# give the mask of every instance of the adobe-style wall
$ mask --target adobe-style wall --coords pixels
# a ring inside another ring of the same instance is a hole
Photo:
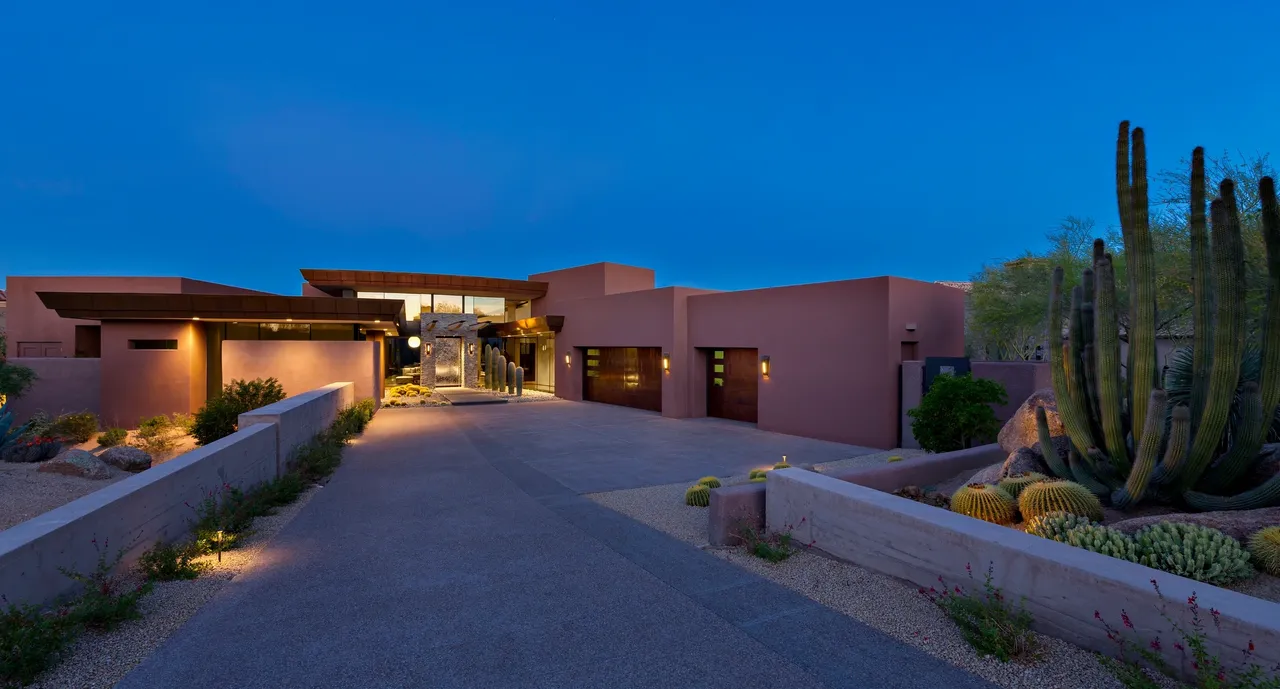
[[[194,412],[204,403],[206,379],[205,335],[199,323],[188,321],[162,321],[126,322],[108,321],[102,325],[102,359],[109,364],[102,367],[101,419],[104,426],[135,428],[141,419],[157,415]],[[178,348],[174,350],[129,349],[129,340],[176,340]]]
[[[993,380],[1005,386],[1009,403],[994,408],[998,420],[1002,423],[1008,420],[1023,402],[1035,391],[1051,387],[1051,374],[1048,364],[1044,362],[1005,362],[971,361],[972,374],[978,378]],[[923,395],[924,361],[908,361],[903,363],[901,370],[901,402],[900,413],[901,433],[900,448],[919,448],[911,429],[912,419],[906,412],[919,406]]]
[[[549,315],[562,315],[560,307],[554,305],[564,301],[655,289],[655,274],[652,269],[609,263],[598,263],[583,266],[547,272],[529,276],[530,281],[548,282],[548,290],[543,298],[533,300],[531,314],[535,317]]]
[[[8,276],[7,281],[8,309],[8,348],[11,356],[16,356],[18,342],[62,342],[61,356],[72,357],[75,352],[75,325],[97,325],[97,321],[62,318],[43,305],[36,293],[41,291],[62,292],[177,293],[181,292],[183,279],[166,277],[40,277]]]
[[[894,447],[896,425],[896,368],[890,370],[885,324],[888,316],[889,280],[884,278],[867,279],[693,296],[689,300],[689,345],[694,348],[756,348],[760,356],[770,356],[771,377],[759,380],[758,423],[759,429],[873,447]]]
[[[378,358],[378,343],[367,341],[291,341],[227,340],[222,343],[222,381],[224,385],[235,379],[246,380],[274,377],[278,379],[288,395],[297,395],[302,392],[319,388],[334,380],[353,381],[356,399],[377,398],[381,374],[381,364]]]
[[[100,415],[101,385],[101,360],[96,358],[26,358],[12,362],[32,369],[38,377],[32,388],[21,397],[9,399],[9,406],[18,424],[24,423],[37,411],[42,411],[53,417],[67,413],[89,411]]]

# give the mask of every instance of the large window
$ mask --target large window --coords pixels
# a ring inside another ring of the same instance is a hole
[[[477,315],[480,320],[492,320],[499,321],[503,320],[505,313],[505,299],[498,297],[478,297],[466,296],[464,300],[464,313]]]
[[[422,312],[431,312],[431,295],[401,293],[357,292],[357,298],[400,300],[404,302],[406,319],[410,321],[418,320]]]
[[[259,339],[264,340],[310,340],[310,324],[280,323],[263,323],[259,330]]]
[[[463,313],[463,297],[460,295],[445,295],[437,294],[432,296],[434,297],[434,313],[460,314]]]
[[[322,323],[309,324],[303,323],[255,323],[234,322],[225,324],[224,340],[304,340],[327,341],[355,341],[364,339],[358,332],[358,327],[352,324]]]

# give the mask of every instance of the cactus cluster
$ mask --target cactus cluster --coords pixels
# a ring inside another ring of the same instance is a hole
[[[687,489],[685,495],[685,504],[689,506],[702,507],[708,507],[710,498],[710,487],[700,484],[695,484]]]
[[[952,496],[950,507],[952,511],[985,521],[998,524],[1008,525],[1014,523],[1017,513],[1017,504],[1013,497],[999,487],[990,484],[974,483],[960,487]]]
[[[767,470],[763,469],[752,469],[749,474],[749,479],[761,479],[765,478],[767,474]]]
[[[1018,507],[1024,519],[1029,520],[1041,515],[1057,512],[1064,512],[1081,516],[1099,522],[1103,519],[1103,507],[1099,499],[1084,486],[1074,482],[1061,479],[1045,479],[1025,486],[1018,497]]]
[[[1133,562],[1140,562],[1142,556],[1139,544],[1130,536],[1113,528],[1098,524],[1087,524],[1068,530],[1066,543],[1070,545],[1104,555]]]
[[[1252,535],[1248,542],[1248,548],[1255,565],[1263,571],[1274,576],[1280,576],[1280,526],[1272,526],[1260,530]]]
[[[1064,314],[1063,270],[1053,272],[1049,326],[1053,334],[1066,322],[1068,343],[1049,346],[1053,390],[1071,448],[1065,462],[1052,450],[1043,411],[1037,409],[1040,443],[1053,474],[1073,481],[1124,510],[1158,493],[1199,510],[1248,509],[1280,505],[1280,475],[1247,492],[1231,496],[1232,488],[1256,460],[1280,400],[1280,209],[1273,180],[1264,176],[1258,189],[1267,259],[1268,301],[1261,339],[1262,359],[1261,384],[1245,384],[1241,397],[1242,425],[1224,451],[1223,445],[1247,341],[1244,305],[1245,264],[1239,211],[1233,181],[1223,180],[1206,216],[1206,190],[1203,149],[1193,151],[1191,175],[1190,244],[1193,291],[1193,368],[1190,401],[1173,405],[1159,385],[1156,351],[1155,263],[1150,226],[1144,130],[1120,124],[1116,153],[1116,183],[1128,280],[1128,360],[1120,362],[1120,322],[1114,261],[1102,239],[1094,243],[1093,262],[1069,296],[1070,310]]]
[[[721,481],[715,476],[706,476],[701,478],[695,483],[706,486],[711,489],[718,488],[722,485]]]
[[[1094,524],[1095,523],[1086,517],[1064,512],[1052,512],[1035,517],[1027,521],[1025,527],[1026,533],[1040,537],[1064,543],[1068,543],[1067,534],[1073,529]]]
[[[1028,472],[1024,473],[1013,474],[999,481],[997,485],[1016,499],[1026,487],[1034,483],[1045,481],[1049,477],[1037,472]]]
[[[792,465],[784,461],[777,463],[772,468],[776,470],[782,469],[791,468]]]
[[[1251,577],[1255,573],[1250,561],[1250,554],[1239,542],[1219,530],[1195,524],[1163,522],[1142,528],[1134,536],[1139,551],[1141,564],[1182,576],[1217,585],[1224,585]]]

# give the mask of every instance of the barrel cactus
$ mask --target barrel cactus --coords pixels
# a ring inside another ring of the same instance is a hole
[[[700,484],[695,484],[687,489],[685,495],[685,502],[687,506],[706,507],[709,505],[710,495],[710,487]]]
[[[1280,576],[1280,526],[1272,526],[1260,530],[1252,535],[1248,542],[1249,551],[1256,566],[1263,571],[1275,576]]]
[[[767,470],[761,469],[754,469],[750,471],[749,476],[750,479],[764,478],[767,474]]]
[[[951,510],[971,517],[998,524],[1012,524],[1016,519],[1017,507],[1014,498],[1002,489],[991,484],[974,483],[959,488],[951,497]]]
[[[767,479],[767,475],[761,475],[756,477],[750,478],[750,482],[755,483],[765,482]]]
[[[1134,538],[1113,528],[1098,524],[1087,524],[1070,529],[1066,533],[1067,544],[1119,559],[1135,562],[1141,562],[1141,548]]]
[[[1018,506],[1024,518],[1029,520],[1041,515],[1056,512],[1064,512],[1085,517],[1093,521],[1103,521],[1103,508],[1099,499],[1085,487],[1077,483],[1060,479],[1038,481],[1024,487],[1018,499]]]
[[[1016,499],[1020,494],[1024,488],[1032,484],[1048,479],[1048,477],[1038,472],[1028,472],[1024,473],[1013,474],[999,481],[998,486],[1007,492]]]
[[[697,482],[697,484],[706,486],[712,489],[721,487],[722,483],[716,476],[706,476],[701,478]]]
[[[1219,530],[1199,525],[1169,522],[1162,522],[1145,527],[1137,532],[1134,537],[1141,555],[1141,564],[1178,575],[1216,585],[1225,585],[1253,576],[1255,572],[1250,562],[1249,552],[1237,541]]]
[[[791,468],[791,465],[785,461],[777,463],[772,468],[776,470],[781,469]]]
[[[1197,510],[1249,509],[1280,505],[1280,475],[1241,494],[1235,486],[1255,462],[1280,402],[1280,208],[1273,179],[1264,176],[1258,184],[1263,239],[1266,247],[1267,308],[1260,334],[1261,368],[1258,383],[1239,386],[1243,354],[1251,339],[1246,331],[1245,256],[1235,184],[1225,179],[1208,209],[1203,148],[1192,154],[1190,206],[1190,264],[1192,276],[1192,377],[1187,394],[1173,398],[1160,388],[1156,351],[1155,260],[1151,233],[1144,131],[1120,124],[1116,150],[1116,184],[1127,276],[1127,313],[1122,314],[1117,293],[1115,261],[1102,240],[1095,241],[1092,266],[1084,271],[1079,284],[1065,295],[1063,269],[1055,269],[1051,284],[1050,329],[1067,325],[1067,343],[1049,348],[1052,383],[1060,416],[1072,448],[1066,461],[1049,465],[1056,477],[1071,479],[1123,510],[1155,497],[1179,501]],[[1119,332],[1122,319],[1127,323],[1128,356],[1121,362]],[[1243,420],[1228,434],[1228,418],[1236,412]]]
[[[1067,536],[1068,532],[1076,528],[1096,524],[1086,517],[1065,512],[1053,512],[1037,516],[1027,521],[1026,526],[1026,533],[1040,537],[1064,543],[1068,542]]]

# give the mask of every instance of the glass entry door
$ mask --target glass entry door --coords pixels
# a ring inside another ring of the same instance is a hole
[[[434,353],[436,373],[436,387],[456,387],[462,385],[462,337],[436,337],[434,341]]]

